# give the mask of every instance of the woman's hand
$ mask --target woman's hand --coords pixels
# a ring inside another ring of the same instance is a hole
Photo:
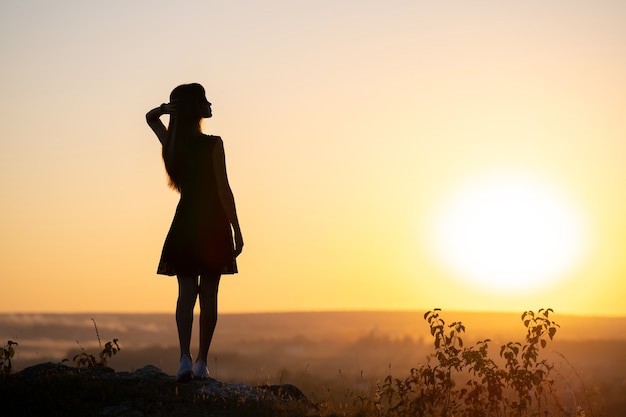
[[[241,232],[239,229],[235,229],[234,234],[235,248],[234,253],[235,259],[242,252],[244,244]]]
[[[176,110],[176,105],[173,103],[163,103],[159,108],[161,112],[161,114],[175,114]]]

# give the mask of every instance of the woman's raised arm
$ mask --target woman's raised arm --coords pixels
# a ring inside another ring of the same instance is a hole
[[[164,144],[167,138],[167,130],[164,124],[161,122],[160,117],[164,114],[173,114],[175,106],[171,104],[164,103],[159,106],[149,111],[146,115],[146,120],[151,129],[152,129],[158,138],[162,145]]]

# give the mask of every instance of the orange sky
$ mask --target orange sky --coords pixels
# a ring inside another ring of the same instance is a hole
[[[481,2],[347,1],[341,2],[272,0],[263,2],[117,2],[99,4],[71,1],[58,6],[42,0],[2,6],[0,17],[0,43],[4,62],[0,69],[0,120],[3,127],[0,178],[3,201],[0,210],[0,261],[4,269],[0,312],[31,311],[173,311],[176,294],[176,280],[154,274],[178,196],[167,188],[158,142],[144,121],[145,111],[167,100],[170,90],[180,82],[202,82],[213,105],[214,118],[205,122],[204,130],[224,138],[228,168],[246,243],[238,276],[223,278],[220,309],[225,312],[376,309],[524,310],[551,307],[562,314],[625,315],[623,276],[626,269],[626,151],[626,28],[626,6],[619,1]],[[513,170],[539,179],[565,195],[589,229],[587,249],[569,272],[524,291],[490,291],[455,274],[433,259],[425,234],[432,211],[466,181],[486,175],[497,177]]]

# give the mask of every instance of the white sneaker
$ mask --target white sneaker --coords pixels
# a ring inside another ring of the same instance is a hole
[[[193,375],[192,368],[192,360],[190,356],[185,355],[181,357],[179,370],[176,376],[176,382],[186,382],[192,379]]]
[[[197,360],[194,365],[193,368],[193,374],[195,379],[208,379],[209,377],[209,373],[208,371],[206,362],[201,360]]]

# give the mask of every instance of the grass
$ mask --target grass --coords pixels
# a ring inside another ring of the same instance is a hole
[[[416,416],[431,417],[544,416],[581,417],[594,415],[588,398],[576,398],[553,363],[543,357],[543,352],[556,335],[559,325],[551,319],[552,310],[526,311],[520,316],[526,331],[525,342],[509,342],[499,346],[494,354],[491,340],[486,339],[469,346],[464,345],[465,326],[460,322],[445,323],[439,309],[425,313],[424,318],[428,323],[433,340],[434,349],[424,363],[411,369],[406,376],[398,378],[390,374],[376,385],[375,389],[367,395],[353,395],[352,406],[348,400],[334,401],[325,407],[333,415],[369,417],[395,417]]]
[[[199,383],[179,384],[169,378],[121,378],[102,363],[76,360],[92,356],[84,351],[74,359],[76,364],[88,369],[72,368],[60,365],[44,367],[34,374],[23,373],[13,374],[5,373],[0,380],[0,400],[3,415],[60,415],[118,415],[187,416],[366,417],[403,417],[408,416],[441,417],[536,416],[595,417],[589,401],[572,397],[571,391],[564,395],[563,385],[569,384],[557,371],[554,365],[543,357],[543,352],[555,336],[559,327],[552,319],[552,309],[524,312],[520,317],[526,331],[524,342],[508,342],[494,348],[489,338],[466,346],[463,339],[466,327],[460,322],[445,323],[439,309],[425,313],[433,340],[433,350],[422,364],[418,364],[401,377],[389,375],[370,387],[370,391],[355,393],[349,389],[342,395],[336,392],[328,392],[325,399],[315,399],[315,404],[298,400],[282,401],[273,396],[252,399],[244,395],[214,396],[201,393]],[[119,348],[116,339],[113,345],[106,344],[100,359],[111,357],[111,347]]]

